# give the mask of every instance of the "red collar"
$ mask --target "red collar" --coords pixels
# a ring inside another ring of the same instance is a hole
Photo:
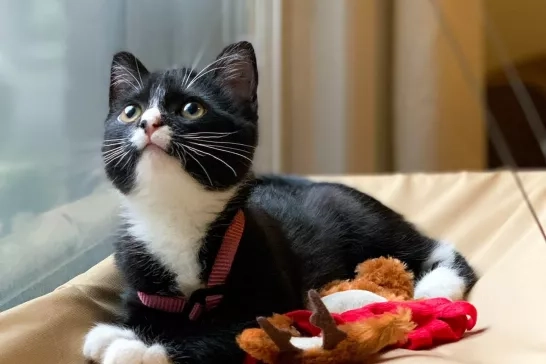
[[[245,217],[243,212],[239,209],[225,234],[208,279],[207,288],[211,288],[220,285],[224,284],[230,271],[244,230],[245,222]],[[137,294],[143,304],[148,307],[155,309],[173,313],[179,313],[184,311],[186,304],[190,301],[184,296],[175,296],[173,297],[147,294],[139,291]],[[205,297],[205,308],[208,310],[217,306],[220,302],[222,298],[222,294],[214,294]],[[199,317],[203,309],[203,305],[199,302],[195,302],[189,313],[189,317],[192,321]]]

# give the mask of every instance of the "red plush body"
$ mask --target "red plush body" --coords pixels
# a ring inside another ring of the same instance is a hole
[[[471,304],[464,301],[457,301],[453,302],[445,298],[435,298],[418,301],[392,302],[383,302],[370,304],[358,309],[352,310],[339,314],[331,314],[338,325],[358,321],[388,312],[396,312],[400,307],[409,308],[412,312],[412,321],[418,325],[408,336],[408,341],[399,346],[410,350],[427,349],[437,345],[456,341],[462,338],[463,334],[474,327],[477,319],[477,309]],[[308,322],[312,311],[302,310],[291,312],[285,315],[294,320],[296,328],[305,336],[316,336],[320,335],[320,330]]]
[[[427,349],[440,344],[459,341],[467,330],[471,330],[475,325],[477,318],[477,309],[471,304],[464,301],[451,301],[445,298],[435,298],[417,301],[383,302],[370,304],[358,309],[352,310],[339,314],[331,314],[338,325],[364,320],[371,317],[378,316],[388,312],[394,313],[401,308],[409,308],[412,313],[412,321],[417,325],[415,329],[409,333],[406,341],[395,346],[412,350]],[[312,325],[309,321],[312,312],[307,310],[297,310],[284,315],[293,320],[295,328],[304,336],[312,337],[320,335],[320,329]],[[245,363],[249,364],[258,362],[248,356]]]

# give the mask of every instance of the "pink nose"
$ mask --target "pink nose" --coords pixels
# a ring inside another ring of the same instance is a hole
[[[145,130],[146,136],[151,137],[154,132],[163,125],[160,119],[154,119],[149,121],[143,120],[142,122],[142,126]]]
[[[146,136],[147,134],[150,138],[154,132],[163,125],[161,118],[152,118],[148,120],[144,119],[141,119],[139,126],[145,130]]]
[[[161,114],[158,108],[154,107],[147,110],[142,114],[139,126],[144,129],[147,136],[151,137],[154,132],[163,125]]]

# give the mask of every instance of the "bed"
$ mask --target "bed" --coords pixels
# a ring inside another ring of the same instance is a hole
[[[484,173],[425,174],[372,176],[322,177],[317,179],[343,182],[369,193],[400,212],[430,235],[453,242],[469,259],[479,272],[480,279],[469,298],[479,311],[477,327],[459,342],[441,346],[429,351],[412,351],[396,350],[387,352],[381,356],[381,363],[414,364],[435,363],[520,363],[531,364],[546,363],[546,315],[542,312],[546,295],[546,244],[510,174],[506,172]],[[94,322],[112,320],[117,306],[121,282],[111,257],[48,294],[0,313],[0,363],[19,364],[39,363],[43,364],[86,363],[80,354],[83,337]],[[546,221],[546,172],[522,172],[521,176],[531,200],[541,219]]]

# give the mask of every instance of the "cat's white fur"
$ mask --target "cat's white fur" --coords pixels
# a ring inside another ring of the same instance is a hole
[[[144,151],[137,165],[135,187],[130,194],[122,197],[123,215],[129,224],[129,233],[137,239],[145,243],[150,252],[158,257],[176,277],[177,286],[186,296],[202,286],[199,276],[201,271],[198,254],[209,226],[223,209],[236,192],[237,186],[221,192],[207,190],[183,169],[179,161],[156,147],[148,147]],[[152,141],[159,146],[170,144],[171,132],[169,126],[162,126],[152,136]],[[141,129],[137,129],[131,139],[134,144],[140,146],[146,144],[147,137]]]
[[[85,357],[101,364],[170,364],[166,350],[162,345],[156,344],[149,346],[142,342],[133,331],[117,326],[106,324],[98,324],[86,335],[83,349],[83,353]]]
[[[198,260],[199,251],[209,226],[236,192],[237,186],[222,192],[208,191],[182,168],[180,161],[167,155],[163,150],[169,145],[172,132],[168,126],[162,126],[153,134],[151,140],[156,145],[147,147],[149,140],[142,128],[136,129],[130,139],[134,146],[144,150],[136,167],[135,187],[130,194],[122,196],[123,215],[129,224],[129,233],[137,239],[143,242],[152,254],[156,255],[176,277],[177,286],[185,295],[189,295],[203,285],[200,279],[201,266]],[[166,348],[159,344],[149,346],[140,340],[134,332],[112,325],[100,324],[93,328],[86,337],[83,352],[85,357],[102,364],[169,364]],[[144,112],[143,117],[153,117],[158,114],[155,110],[150,109]]]
[[[424,271],[430,269],[437,263],[437,267],[426,274],[417,282],[414,294],[415,298],[427,298],[444,297],[454,300],[458,300],[464,297],[466,286],[464,279],[460,276],[455,263],[456,252],[452,244],[444,241],[439,241],[428,259],[424,262],[423,267]]]

